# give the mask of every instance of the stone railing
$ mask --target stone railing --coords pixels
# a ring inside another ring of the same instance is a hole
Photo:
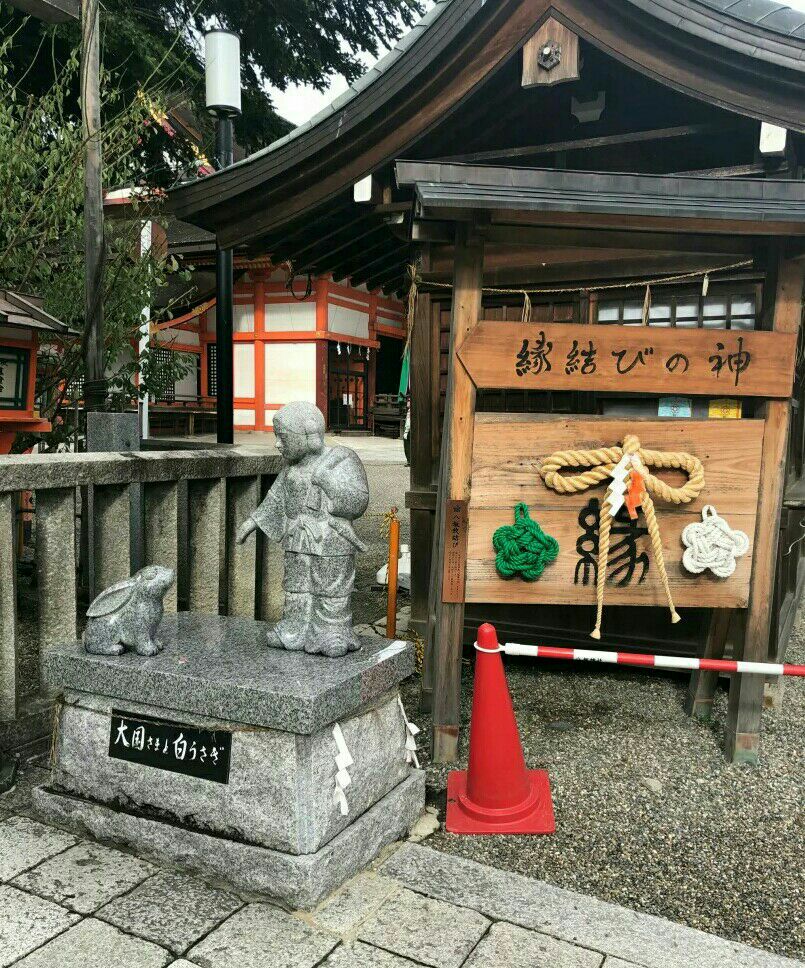
[[[165,600],[166,610],[182,609],[263,618],[275,617],[281,605],[281,557],[267,542],[251,540],[240,546],[235,543],[236,526],[254,510],[280,468],[280,457],[240,447],[223,449],[160,452],[68,454],[0,457],[0,725],[18,717],[23,698],[32,691],[30,680],[22,684],[18,614],[17,575],[20,547],[21,493],[33,492],[36,598],[34,634],[40,654],[55,643],[77,638],[79,601],[128,576],[135,568],[152,563],[176,568],[178,581]]]

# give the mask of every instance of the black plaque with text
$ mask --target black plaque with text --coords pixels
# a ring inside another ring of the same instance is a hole
[[[184,724],[112,709],[109,742],[110,757],[224,784],[228,784],[232,736],[232,732],[206,730]]]

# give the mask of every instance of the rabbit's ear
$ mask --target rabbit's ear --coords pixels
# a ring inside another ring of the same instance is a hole
[[[88,618],[96,618],[111,614],[126,605],[131,599],[138,584],[135,576],[114,584],[99,594],[89,607],[86,614]]]

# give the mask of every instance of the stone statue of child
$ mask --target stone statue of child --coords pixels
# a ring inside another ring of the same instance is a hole
[[[361,648],[352,626],[351,600],[355,578],[355,552],[366,550],[351,524],[365,512],[369,498],[367,476],[359,457],[349,447],[326,447],[324,440],[325,422],[322,414],[312,403],[294,402],[279,409],[273,423],[278,449],[286,462],[261,505],[240,527],[236,540],[242,544],[257,527],[268,539],[283,544],[285,566],[284,587],[285,597],[282,620],[268,631],[269,646],[336,657]]]

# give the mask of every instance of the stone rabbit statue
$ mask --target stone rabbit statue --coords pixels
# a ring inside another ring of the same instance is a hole
[[[164,615],[163,598],[175,580],[174,569],[160,566],[150,566],[142,569],[131,577],[113,585],[99,594],[87,610],[87,625],[83,635],[83,642],[87,653],[102,655],[120,655],[127,646],[143,656],[154,656],[163,648],[156,638],[156,631]]]

